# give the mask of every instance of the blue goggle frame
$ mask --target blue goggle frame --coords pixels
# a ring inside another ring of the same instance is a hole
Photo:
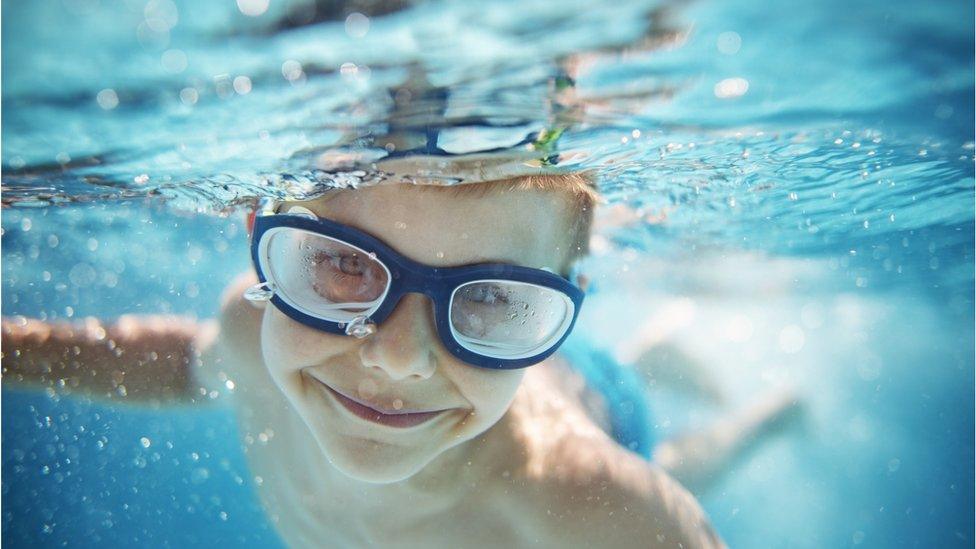
[[[325,219],[285,213],[256,215],[251,242],[252,261],[261,284],[268,282],[260,261],[260,244],[265,233],[274,228],[285,227],[303,230],[340,240],[374,255],[390,271],[389,286],[381,304],[369,317],[370,323],[380,324],[391,314],[402,297],[410,292],[426,295],[433,302],[435,326],[441,342],[450,353],[462,361],[481,368],[506,370],[524,368],[538,363],[553,354],[573,330],[584,298],[584,292],[565,278],[544,270],[506,264],[483,264],[455,267],[431,267],[405,257],[375,237],[356,229]],[[467,349],[455,339],[450,322],[451,297],[456,289],[466,283],[486,280],[499,280],[527,283],[556,290],[569,298],[573,305],[572,318],[568,327],[558,340],[540,352],[530,357],[509,359],[486,356]],[[295,308],[275,294],[269,299],[280,311],[297,322],[332,334],[347,334],[347,323],[331,321],[310,315]]]

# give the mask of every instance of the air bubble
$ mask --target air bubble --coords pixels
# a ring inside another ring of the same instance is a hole
[[[180,100],[184,105],[191,106],[197,103],[199,96],[199,92],[195,88],[191,87],[187,87],[182,89],[179,93]]]
[[[376,396],[379,392],[379,388],[373,380],[369,379],[365,379],[360,382],[357,389],[360,397],[364,399],[369,400]]]
[[[731,99],[743,96],[749,90],[749,83],[746,79],[739,77],[725,79],[715,84],[713,92],[716,97],[722,99]]]
[[[370,19],[362,13],[354,12],[347,17],[345,21],[345,31],[350,37],[359,39],[365,37],[369,30],[370,26]]]
[[[190,478],[191,483],[197,485],[201,484],[208,480],[210,476],[209,470],[205,468],[202,467],[194,469],[191,473]]]
[[[293,82],[299,79],[303,76],[303,70],[301,65],[298,61],[292,60],[287,60],[282,65],[281,72],[285,79]]]
[[[741,38],[738,33],[731,31],[720,33],[717,40],[717,48],[720,53],[724,55],[734,55],[741,49]]]
[[[165,51],[164,51],[161,57],[161,65],[166,71],[174,74],[178,74],[184,71],[187,67],[188,63],[186,54],[182,50],[176,49],[170,49]]]
[[[270,4],[270,0],[237,0],[237,6],[241,13],[250,17],[258,17],[266,12]]]
[[[249,93],[252,89],[252,83],[250,78],[246,76],[236,76],[233,81],[233,90],[240,95],[245,95]]]
[[[102,89],[96,96],[96,100],[98,104],[102,109],[107,111],[115,108],[119,105],[119,100],[116,92],[112,89]]]

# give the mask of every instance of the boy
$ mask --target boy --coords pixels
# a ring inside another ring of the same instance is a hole
[[[586,247],[594,196],[582,175],[529,176],[456,187],[389,185],[331,192],[314,201],[280,204],[257,220],[253,251],[263,284],[250,274],[228,290],[219,324],[190,325],[168,319],[125,319],[106,329],[94,322],[79,330],[27,321],[3,323],[4,380],[55,382],[110,398],[193,401],[219,384],[232,389],[245,437],[264,434],[268,445],[244,445],[263,502],[284,541],[293,546],[615,546],[722,547],[695,500],[662,470],[618,445],[591,418],[579,395],[565,389],[569,370],[550,355],[570,330],[583,297],[567,273]]]

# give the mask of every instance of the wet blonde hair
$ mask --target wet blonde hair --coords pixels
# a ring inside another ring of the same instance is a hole
[[[545,193],[561,193],[567,198],[571,225],[569,229],[571,241],[565,269],[569,269],[571,264],[588,253],[594,209],[600,198],[591,176],[582,172],[573,173],[525,175],[496,180],[447,186],[435,185],[416,185],[416,187],[431,192],[450,192],[460,197],[476,197],[499,193],[527,191],[537,191]],[[285,204],[300,204],[302,201],[294,202],[288,201],[277,203],[278,208]],[[331,192],[312,200],[328,200]]]
[[[483,196],[493,193],[527,191],[536,191],[556,193],[563,193],[569,198],[573,223],[571,227],[572,249],[570,260],[575,260],[587,254],[594,209],[600,199],[591,175],[581,172],[573,172],[562,174],[550,174],[526,175],[493,181],[456,185],[449,188],[459,196]]]

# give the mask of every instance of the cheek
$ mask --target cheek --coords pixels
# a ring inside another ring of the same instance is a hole
[[[454,376],[455,385],[474,407],[475,413],[486,420],[497,421],[507,410],[512,401],[524,375],[525,370],[487,370],[465,365],[459,367]]]
[[[265,362],[272,370],[294,370],[320,363],[329,357],[343,352],[350,344],[350,338],[325,332],[306,326],[291,319],[270,305],[265,311],[261,329],[262,346]]]

